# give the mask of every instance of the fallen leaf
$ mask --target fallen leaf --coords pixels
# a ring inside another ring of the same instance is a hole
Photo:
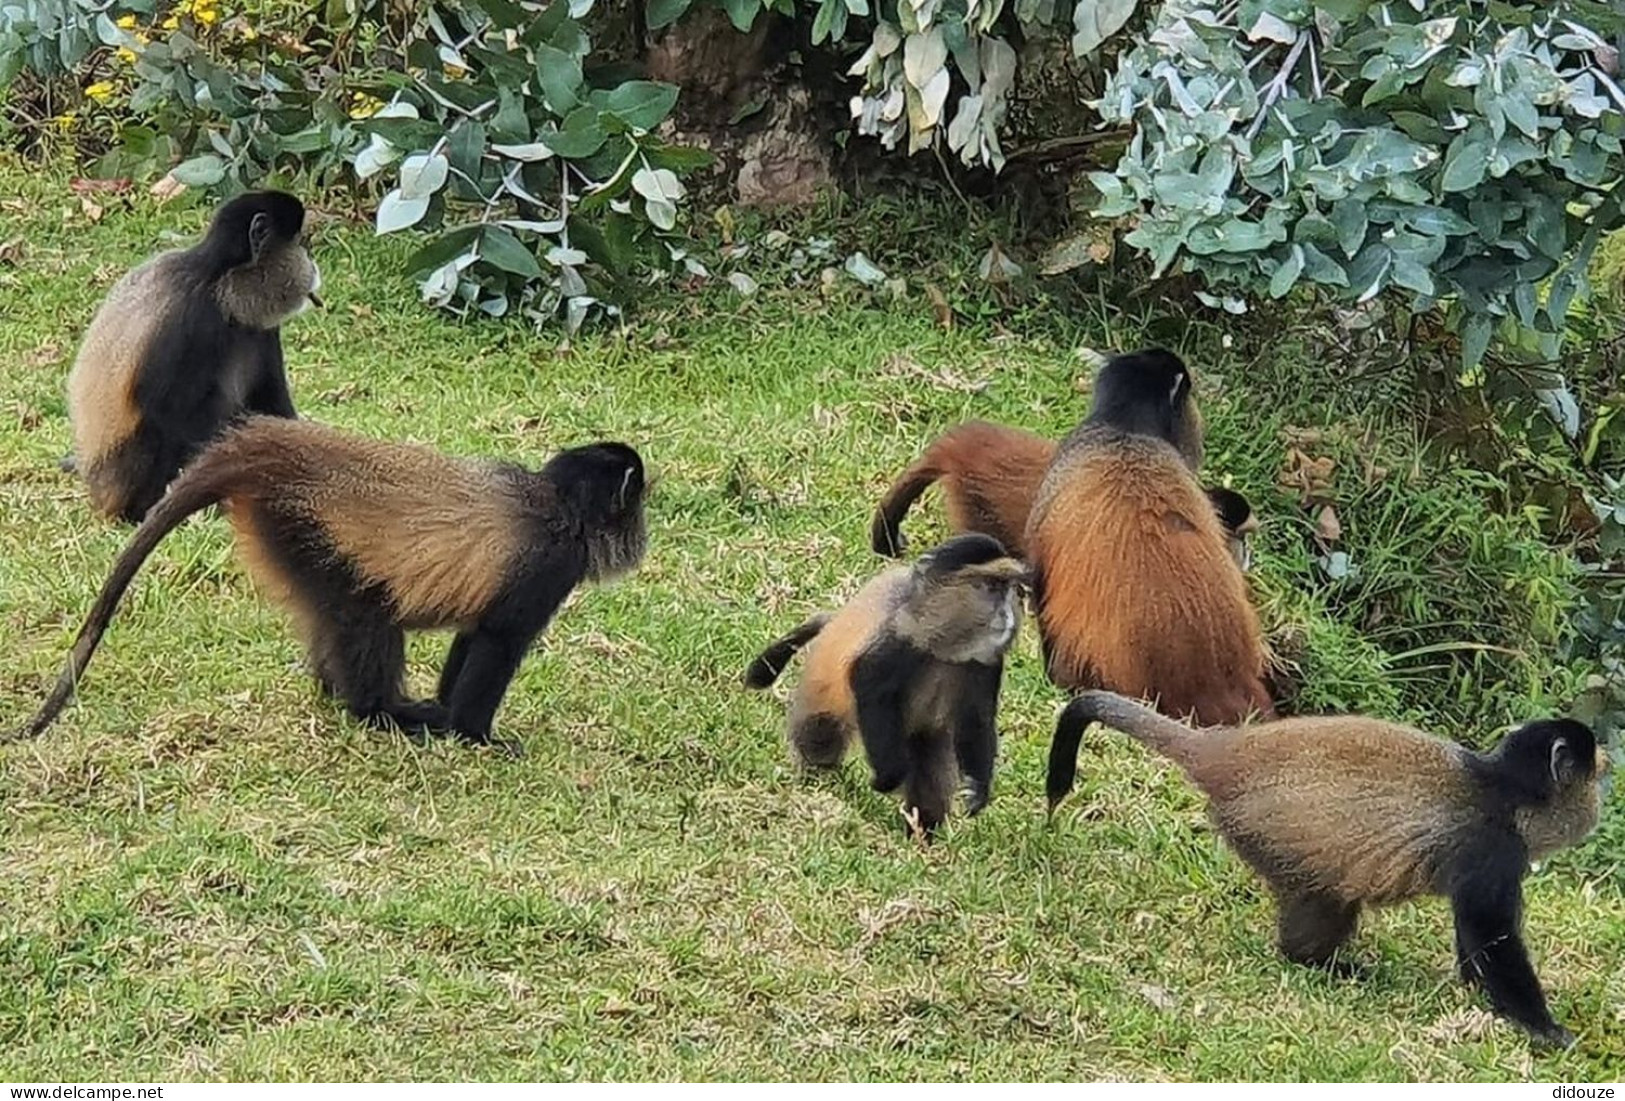
[[[1334,508],[1328,504],[1321,508],[1316,519],[1316,536],[1324,543],[1328,544],[1336,542],[1341,538],[1342,532],[1340,521]]]
[[[23,238],[18,237],[0,243],[0,264],[5,264],[18,267],[22,258],[25,243]]]
[[[80,195],[80,210],[91,223],[98,223],[104,215],[104,208],[86,195]]]
[[[130,191],[133,186],[133,181],[126,177],[107,179],[99,179],[76,177],[70,181],[70,189],[76,193],[107,193],[120,194]]]
[[[1167,990],[1157,985],[1146,983],[1137,984],[1136,991],[1155,1008],[1163,1012],[1171,1011],[1177,1004],[1177,999]]]
[[[955,319],[955,314],[945,295],[939,287],[931,283],[927,283],[925,289],[938,325],[946,330],[950,330],[954,327]]]
[[[153,184],[149,190],[150,194],[158,200],[160,204],[169,202],[183,193],[187,190],[187,185],[175,178],[173,173],[169,173]]]

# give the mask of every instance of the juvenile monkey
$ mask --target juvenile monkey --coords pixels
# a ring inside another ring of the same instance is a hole
[[[905,809],[928,835],[946,818],[960,772],[969,783],[967,813],[974,815],[989,802],[997,743],[995,720],[1005,655],[1019,628],[1019,590],[1027,570],[991,537],[973,534],[950,538],[910,566],[896,567],[874,578],[836,614],[817,614],[771,645],[752,662],[746,674],[746,686],[761,690],[772,684],[797,650],[807,646],[806,668],[791,706],[788,736],[798,761],[809,768],[838,767],[853,736],[861,737],[873,774],[872,788],[883,793],[903,788]]]
[[[320,687],[363,721],[422,734],[452,733],[466,741],[518,752],[518,744],[493,740],[492,719],[525,654],[570,592],[583,582],[609,579],[637,567],[646,545],[644,464],[636,451],[621,443],[596,443],[559,452],[537,473],[509,463],[452,458],[425,447],[366,439],[307,421],[255,416],[228,430],[178,478],[135,531],[94,603],[55,688],[21,736],[41,734],[72,696],[125,590],[161,539],[193,513],[223,502],[246,566],[271,598],[289,610],[303,638]],[[455,628],[434,700],[413,700],[404,694],[404,631]]]
[[[218,209],[202,241],[190,248],[162,253],[129,272],[114,285],[89,326],[68,381],[68,405],[76,452],[60,465],[84,478],[95,510],[107,516],[138,523],[186,463],[227,424],[248,413],[295,417],[284,368],[279,326],[319,299],[320,275],[302,239],[305,211],[298,199],[280,192],[253,192],[233,198]]]
[[[1433,894],[1449,898],[1454,913],[1459,971],[1464,981],[1481,986],[1495,1010],[1544,1042],[1568,1047],[1574,1037],[1553,1019],[1521,936],[1521,879],[1529,864],[1586,838],[1597,826],[1609,759],[1587,725],[1568,719],[1533,720],[1510,733],[1493,752],[1481,753],[1403,725],[1357,716],[1304,717],[1195,730],[1110,691],[1077,695],[1061,712],[1051,749],[1046,790],[1052,810],[1073,786],[1079,742],[1091,721],[1121,730],[1178,765],[1209,800],[1210,817],[1227,842],[1269,886],[1279,905],[1279,950],[1294,962],[1327,967],[1356,929],[1360,909]]]

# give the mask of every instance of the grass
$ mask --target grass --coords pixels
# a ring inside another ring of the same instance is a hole
[[[325,227],[317,237],[329,308],[285,330],[296,399],[306,415],[366,433],[538,463],[555,447],[608,435],[639,445],[659,474],[648,563],[627,582],[575,598],[516,678],[498,724],[528,746],[522,762],[445,745],[422,748],[362,728],[316,697],[291,634],[243,577],[218,518],[201,516],[169,538],[128,597],[75,705],[42,741],[0,749],[0,1079],[798,1078],[929,1079],[1618,1079],[1625,1070],[1625,818],[1616,799],[1600,836],[1527,880],[1529,940],[1558,1015],[1582,1037],[1575,1052],[1540,1057],[1453,978],[1448,910],[1437,900],[1371,915],[1356,942],[1372,976],[1345,982],[1286,965],[1273,954],[1270,901],[1205,825],[1199,800],[1174,771],[1103,733],[1084,747],[1080,790],[1048,824],[1039,793],[1057,693],[1046,684],[1029,628],[1009,669],[994,804],[925,851],[905,839],[893,802],[869,792],[861,758],[827,779],[796,776],[782,747],[783,691],[755,696],[737,684],[749,656],[804,614],[849,593],[881,565],[865,548],[869,512],[886,482],[934,432],[974,414],[1060,434],[1083,411],[1081,350],[1168,339],[1201,364],[1212,470],[1246,492],[1266,519],[1255,583],[1275,643],[1298,662],[1299,706],[1408,716],[1480,742],[1505,723],[1564,706],[1586,671],[1554,660],[1574,593],[1571,564],[1539,543],[1527,518],[1487,512],[1481,474],[1441,463],[1418,444],[1388,383],[1349,386],[1302,328],[1259,329],[1228,348],[1184,307],[1117,292],[996,309],[954,273],[974,263],[975,235],[947,243],[890,209],[833,221],[833,233],[893,270],[931,254],[969,324],[943,331],[918,288],[901,302],[771,284],[750,303],[716,289],[659,295],[631,329],[589,334],[566,355],[515,324],[455,325],[424,312],[396,271],[409,242],[375,241],[364,228]],[[55,461],[68,447],[62,380],[97,296],[130,261],[202,225],[203,210],[113,204],[92,224],[58,171],[0,162],[0,241],[22,240],[0,278],[0,646],[0,728],[32,710],[126,533],[96,521]],[[1360,576],[1334,585],[1316,567],[1292,480],[1293,450],[1333,462],[1334,497]],[[429,685],[445,640],[418,638],[411,676]],[[917,546],[941,529],[929,503],[909,523]]]

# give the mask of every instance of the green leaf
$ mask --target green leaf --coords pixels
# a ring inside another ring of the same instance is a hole
[[[810,39],[815,46],[828,41],[840,41],[845,35],[848,13],[845,0],[822,0],[814,20]]]
[[[1482,362],[1493,334],[1494,323],[1492,318],[1482,313],[1475,313],[1468,316],[1462,328],[1462,370],[1470,370]]]
[[[478,252],[481,258],[499,269],[530,279],[542,278],[543,272],[534,254],[524,246],[512,232],[504,227],[487,225],[482,230]]]
[[[1078,0],[1073,11],[1074,34],[1072,40],[1072,48],[1075,56],[1084,57],[1095,53],[1105,41],[1122,29],[1137,9],[1137,0]]]
[[[597,109],[584,105],[571,112],[565,119],[562,127],[558,130],[537,135],[539,141],[546,145],[559,156],[569,159],[580,159],[589,157],[598,151],[607,139],[607,135],[600,124]]]
[[[1348,276],[1343,267],[1313,244],[1303,243],[1302,248],[1305,260],[1304,271],[1305,276],[1312,281],[1320,284],[1345,288],[1349,286]]]
[[[1489,141],[1470,130],[1453,139],[1446,153],[1440,179],[1440,188],[1446,192],[1464,192],[1475,188],[1485,179],[1491,147]]]
[[[649,0],[645,12],[646,26],[651,30],[658,30],[675,22],[691,6],[692,0]]]
[[[222,158],[214,154],[205,154],[180,163],[171,170],[171,175],[179,182],[191,187],[203,188],[219,183],[225,176],[226,165]]]
[[[750,30],[756,17],[763,7],[761,0],[722,0],[722,4],[735,28],[742,33]]]
[[[447,137],[447,156],[451,166],[476,183],[480,180],[481,161],[486,149],[486,138],[485,127],[477,119],[461,118],[452,127]]]
[[[418,277],[438,269],[469,250],[483,227],[475,225],[457,228],[433,238],[410,256],[405,265],[408,276]]]
[[[1393,253],[1387,246],[1379,241],[1374,241],[1366,245],[1351,262],[1347,272],[1350,282],[1351,291],[1357,296],[1357,301],[1364,302],[1375,296],[1388,284],[1394,261]]]
[[[708,167],[715,163],[716,157],[709,151],[695,147],[668,145],[655,147],[645,146],[643,152],[650,165],[659,168],[665,168],[681,174]]]
[[[1337,231],[1338,244],[1346,256],[1355,257],[1364,244],[1368,227],[1368,218],[1364,202],[1353,199],[1344,199],[1333,205],[1331,219]]]
[[[1286,259],[1279,264],[1271,278],[1268,287],[1270,297],[1278,299],[1286,295],[1297,281],[1305,267],[1305,254],[1302,246],[1294,244],[1291,248]]]
[[[553,114],[562,118],[579,104],[578,92],[584,82],[580,58],[543,42],[535,47],[537,77],[542,89],[546,105]]]
[[[675,85],[649,81],[636,80],[624,83],[610,92],[604,102],[604,109],[629,126],[642,131],[652,131],[669,114],[678,97],[678,89]]]

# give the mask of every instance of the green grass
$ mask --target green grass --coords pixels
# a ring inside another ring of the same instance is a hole
[[[1171,340],[1200,365],[1212,471],[1247,493],[1266,520],[1254,579],[1271,637],[1298,664],[1299,706],[1408,716],[1481,743],[1506,723],[1565,706],[1586,670],[1556,662],[1574,595],[1571,563],[1538,543],[1530,519],[1486,512],[1483,474],[1451,468],[1417,443],[1391,383],[1346,384],[1343,367],[1302,328],[1258,326],[1224,349],[1212,324],[1125,290],[995,308],[957,274],[975,262],[975,235],[946,244],[896,210],[833,221],[833,233],[896,271],[928,255],[971,323],[943,332],[918,287],[898,303],[775,285],[747,304],[719,290],[660,293],[630,329],[584,336],[567,355],[515,324],[453,325],[422,310],[396,270],[410,244],[330,225],[317,236],[329,308],[285,330],[295,396],[306,415],[362,432],[539,464],[553,448],[609,435],[637,444],[658,473],[648,562],[628,581],[574,598],[517,677],[498,722],[529,749],[521,762],[441,744],[425,748],[362,728],[316,696],[282,617],[253,594],[219,518],[200,516],[170,538],[128,596],[75,705],[40,742],[0,749],[0,1079],[176,1078],[1617,1079],[1625,1072],[1625,818],[1616,799],[1600,836],[1527,880],[1528,939],[1559,1016],[1582,1037],[1576,1052],[1540,1057],[1453,978],[1448,909],[1437,900],[1371,915],[1355,943],[1372,976],[1345,982],[1286,965],[1273,954],[1270,901],[1204,824],[1200,801],[1175,772],[1103,732],[1084,747],[1080,791],[1046,824],[1041,772],[1059,696],[1044,680],[1030,628],[1010,664],[994,804],[925,851],[906,840],[893,802],[869,792],[861,758],[822,780],[797,776],[783,748],[783,689],[757,696],[738,686],[750,655],[805,614],[845,596],[882,565],[865,547],[869,512],[887,481],[932,434],[971,414],[1060,433],[1084,412],[1079,351]],[[129,262],[202,224],[202,209],[113,204],[90,225],[57,171],[0,163],[0,241],[23,240],[0,282],[0,647],[0,728],[31,712],[127,532],[93,520],[76,485],[53,465],[68,446],[62,380],[97,296]],[[1357,579],[1334,586],[1314,566],[1297,497],[1277,484],[1289,426],[1318,428]],[[445,640],[420,637],[411,651],[414,682],[429,685]],[[909,524],[917,546],[941,528],[929,502]],[[1461,650],[1477,640],[1517,654]]]

